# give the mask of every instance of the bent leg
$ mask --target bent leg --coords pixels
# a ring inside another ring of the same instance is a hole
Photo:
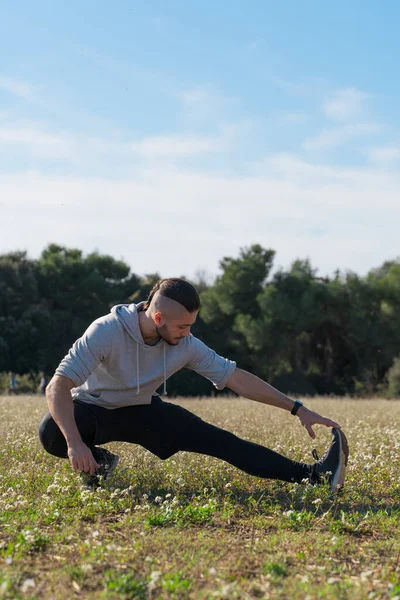
[[[39,425],[39,436],[42,446],[48,453],[61,458],[67,458],[67,446],[65,438],[57,424],[52,417],[50,413],[47,413]],[[88,406],[81,403],[74,402],[74,413],[77,426],[83,441],[93,450],[95,440],[97,424],[97,420],[95,415]]]

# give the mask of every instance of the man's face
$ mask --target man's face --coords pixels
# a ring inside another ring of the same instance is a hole
[[[191,313],[185,311],[181,317],[175,319],[162,317],[160,325],[156,325],[156,329],[159,336],[170,345],[174,346],[178,345],[181,339],[190,335],[190,329],[197,317],[198,311]]]

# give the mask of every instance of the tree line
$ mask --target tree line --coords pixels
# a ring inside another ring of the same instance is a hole
[[[371,395],[375,394],[400,395],[400,260],[388,261],[362,277],[352,272],[336,272],[333,277],[319,277],[308,260],[295,260],[289,269],[273,270],[275,252],[255,244],[240,251],[238,257],[224,257],[220,262],[221,273],[211,284],[200,276],[194,282],[201,296],[201,311],[192,332],[220,354],[237,361],[238,366],[251,371],[286,393],[297,394]],[[144,301],[152,286],[160,277],[157,273],[139,276],[123,261],[95,252],[85,255],[81,250],[50,244],[35,261],[22,251],[0,255],[0,373],[12,371],[33,381],[41,370],[51,375],[72,344],[93,320],[107,313],[114,304]],[[215,392],[210,382],[187,370],[170,377],[168,385],[170,395],[207,395]]]

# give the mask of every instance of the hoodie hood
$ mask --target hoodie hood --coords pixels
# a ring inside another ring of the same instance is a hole
[[[145,346],[146,345],[143,339],[139,325],[139,321],[138,314],[140,310],[144,305],[144,301],[138,304],[120,304],[111,308],[111,312],[123,326],[129,335],[139,344]]]
[[[136,395],[140,395],[140,347],[149,348],[144,342],[140,328],[138,314],[141,309],[144,305],[144,301],[136,305],[134,304],[123,304],[117,305],[111,308],[111,312],[123,326],[125,330],[133,339],[136,343],[137,347],[136,358],[136,370],[137,380]],[[164,340],[160,340],[156,345],[163,343],[163,371],[164,375],[163,380],[163,394],[167,396],[167,391],[166,382],[167,378],[166,373],[166,347],[167,345]]]

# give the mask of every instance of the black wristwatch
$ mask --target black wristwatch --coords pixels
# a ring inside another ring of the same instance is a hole
[[[291,411],[292,416],[293,415],[296,415],[300,407],[304,405],[303,404],[301,401],[297,400],[295,400],[293,407]]]

